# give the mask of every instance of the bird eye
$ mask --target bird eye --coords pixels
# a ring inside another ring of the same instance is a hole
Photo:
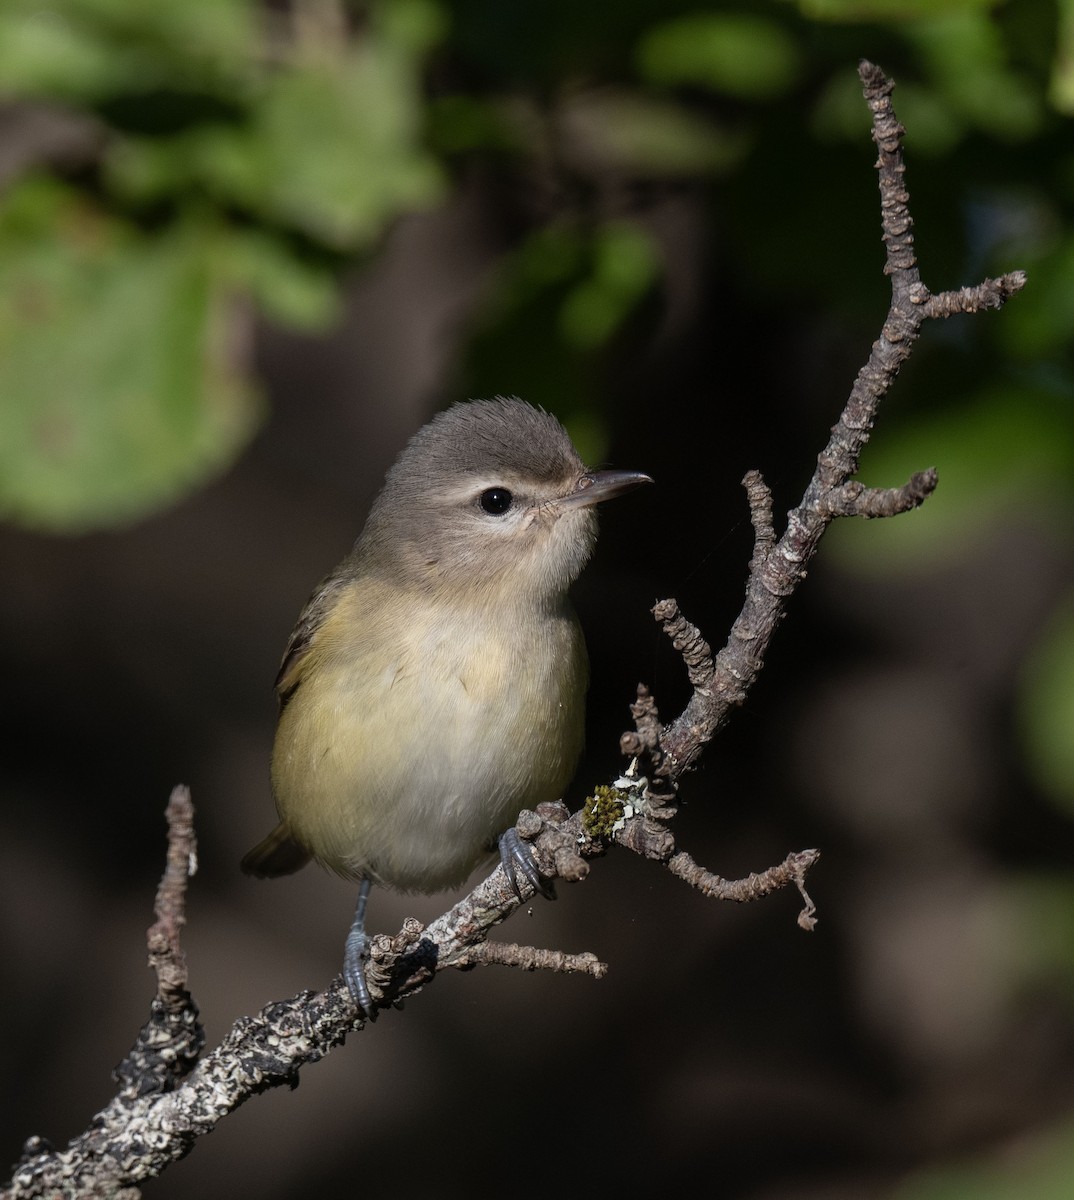
[[[492,487],[482,492],[479,498],[479,504],[484,511],[491,515],[502,515],[511,507],[513,500],[512,493],[507,489],[500,487]]]

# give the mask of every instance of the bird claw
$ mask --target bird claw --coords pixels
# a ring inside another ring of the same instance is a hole
[[[519,875],[523,877],[535,891],[550,900],[555,900],[556,896],[553,880],[542,875],[536,865],[530,845],[522,839],[516,828],[512,827],[502,834],[498,841],[498,846],[501,865],[519,901],[523,899],[519,883]]]

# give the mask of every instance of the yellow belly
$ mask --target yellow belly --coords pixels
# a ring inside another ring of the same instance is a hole
[[[280,716],[273,756],[273,787],[279,813],[296,839],[331,870],[405,890],[432,891],[461,884],[523,809],[562,795],[582,747],[587,666],[581,632],[568,606],[555,613],[510,612],[433,614],[426,600],[411,598],[373,605],[357,588],[342,610],[326,620],[301,672],[298,686]],[[358,608],[377,614],[362,621]],[[360,630],[359,641],[342,631]]]

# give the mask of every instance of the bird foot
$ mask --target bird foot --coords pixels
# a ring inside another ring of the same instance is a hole
[[[523,877],[535,891],[550,900],[555,900],[556,896],[553,880],[542,875],[536,865],[531,847],[520,835],[513,826],[498,838],[498,848],[502,867],[518,899],[522,900],[519,877]]]

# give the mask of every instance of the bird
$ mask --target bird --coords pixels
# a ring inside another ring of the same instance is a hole
[[[548,895],[528,849],[512,828],[520,811],[561,797],[582,752],[588,661],[583,634],[567,592],[593,551],[597,530],[595,505],[653,481],[645,472],[587,469],[563,426],[553,415],[514,397],[454,403],[412,436],[389,471],[353,549],[312,593],[287,642],[275,685],[279,706],[270,777],[279,823],[241,860],[242,871],[261,878],[290,874],[312,860],[360,886],[345,950],[343,976],[356,1007],[368,1018],[376,1015],[364,970],[370,944],[364,922],[371,885],[423,894],[457,887],[497,849],[517,893],[519,873]]]

